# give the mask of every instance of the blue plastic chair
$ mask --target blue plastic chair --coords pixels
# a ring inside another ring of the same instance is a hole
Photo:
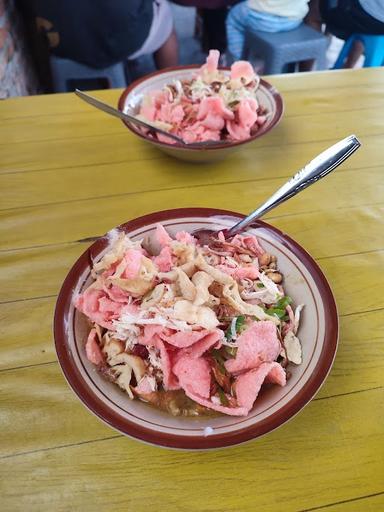
[[[289,64],[311,59],[315,59],[317,70],[325,69],[326,65],[326,52],[328,41],[324,35],[303,23],[298,28],[288,31],[272,33],[273,32],[251,31],[247,31],[243,58],[247,59],[251,56],[259,57],[263,59],[265,64],[264,69],[264,74],[273,74],[285,72]]]
[[[361,41],[364,45],[365,50],[364,51],[365,56],[364,67],[376,67],[384,65],[384,35],[376,35],[354,34],[348,38],[343,47],[337,59],[333,69],[339,69],[343,67],[344,61],[348,55],[355,41],[357,40]]]

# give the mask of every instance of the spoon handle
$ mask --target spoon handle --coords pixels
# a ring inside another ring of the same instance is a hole
[[[75,89],[75,94],[89,104],[113,116],[136,125],[147,128],[147,129],[161,134],[177,142],[184,147],[200,148],[204,149],[205,147],[224,146],[229,144],[228,140],[208,140],[196,142],[186,142],[180,137],[135,117],[125,113],[109,105],[78,89]]]
[[[226,231],[225,236],[229,238],[242,231],[251,223],[262,216],[266,213],[324,177],[331,172],[359,148],[361,144],[355,135],[350,135],[327,149],[312,160],[302,169],[298,172],[286,183],[271,196],[267,201],[245,218]]]
[[[184,143],[182,139],[166,131],[156,127],[121,111],[77,89],[75,91],[76,95],[86,102],[99,109],[111,115],[134,124],[162,134],[180,143]]]

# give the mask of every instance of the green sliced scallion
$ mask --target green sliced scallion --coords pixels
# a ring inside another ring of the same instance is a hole
[[[225,351],[232,357],[236,357],[237,349],[237,347],[233,347],[225,346]]]
[[[245,323],[246,319],[244,315],[241,315],[236,318],[235,328],[236,334],[240,333],[243,329],[245,327]],[[232,338],[232,330],[231,328],[232,322],[231,322],[225,333],[225,337],[229,342]]]
[[[236,333],[238,333],[242,331],[245,326],[245,320],[246,320],[244,315],[240,315],[242,316],[238,316],[236,322]]]
[[[280,319],[282,319],[285,315],[285,309],[272,308],[266,309],[265,307],[264,312],[271,316],[276,316]]]
[[[292,298],[289,296],[283,296],[275,305],[274,307],[278,309],[284,309],[289,305],[292,303]]]
[[[229,403],[228,399],[224,392],[222,388],[218,387],[218,392],[221,404],[228,407]]]
[[[277,316],[280,320],[284,320],[285,321],[287,317],[286,312],[286,307],[293,302],[290,296],[284,296],[272,307],[268,308],[264,308],[265,313],[272,316]]]
[[[224,364],[225,361],[222,355],[219,350],[215,349],[213,349],[211,353],[213,358],[214,358],[218,365],[220,370],[224,375],[226,372]]]

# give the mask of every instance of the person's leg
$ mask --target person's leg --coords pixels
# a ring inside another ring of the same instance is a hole
[[[310,0],[309,5],[309,10],[305,18],[304,19],[304,23],[309,26],[318,31],[321,32],[322,28],[322,17],[320,11],[320,9],[319,0]]]
[[[339,38],[346,40],[354,32],[355,26],[354,20],[350,9],[343,1],[335,3],[328,0],[320,0],[319,5],[322,18],[326,25],[327,31]]]
[[[153,18],[151,27],[148,35],[144,43],[140,49],[128,57],[129,60],[133,60],[145,55],[153,54],[155,62],[157,68],[171,67],[178,64],[178,41],[174,30],[172,12],[169,4],[167,0],[153,0]]]
[[[226,51],[227,44],[226,37],[226,31],[225,24],[228,11],[226,7],[222,9],[201,9],[203,31],[202,46],[203,51],[207,52],[211,49],[217,49],[222,53]]]
[[[227,38],[228,50],[236,61],[241,58],[244,50],[245,36],[247,30],[254,31],[276,32],[293,30],[301,24],[301,20],[293,20],[288,18],[260,12],[249,8],[245,1],[233,7],[230,11],[227,18]]]
[[[245,38],[245,33],[247,26],[247,20],[250,10],[246,2],[241,2],[233,7],[229,12],[226,20],[227,40],[227,47],[231,57],[235,60],[241,59],[243,54]]]
[[[376,31],[384,33],[384,25],[364,11],[358,0],[339,0],[336,6],[330,6],[329,0],[320,0],[321,13],[329,31],[341,39],[346,39],[355,33],[374,33]],[[364,46],[360,41],[356,41],[353,46],[343,65],[344,68],[353,68],[364,51]]]
[[[343,65],[344,68],[349,69],[354,68],[357,63],[357,62],[364,52],[364,46],[362,42],[358,40],[356,40],[353,45],[351,50],[348,55]]]
[[[369,34],[384,34],[384,24],[371,16],[362,8],[358,0],[339,0],[335,3],[328,0],[320,0],[320,9],[323,20],[326,24],[328,30],[341,39],[347,39],[350,35],[358,33]]]
[[[314,29],[321,33],[322,29],[322,19],[320,11],[319,0],[311,0],[309,3],[309,9],[308,13],[304,19],[304,23]],[[314,64],[314,59],[310,59],[303,61],[299,62],[299,72],[312,71]]]
[[[154,58],[157,70],[168,67],[172,67],[177,66],[178,62],[178,42],[175,30],[173,27],[171,34],[162,46],[158,50],[154,52]]]

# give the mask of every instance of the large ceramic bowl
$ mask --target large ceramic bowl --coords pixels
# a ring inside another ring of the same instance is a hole
[[[224,158],[230,153],[245,144],[247,144],[269,132],[280,120],[283,113],[283,102],[281,97],[277,90],[270,84],[262,79],[257,92],[257,99],[260,105],[267,109],[268,115],[266,122],[254,135],[244,141],[228,143],[228,145],[215,145],[208,148],[190,148],[177,144],[169,144],[155,140],[151,137],[146,135],[129,123],[123,122],[132,132],[169,155],[184,160],[194,162],[204,162],[215,161]],[[162,89],[166,84],[170,84],[173,80],[178,79],[182,80],[191,78],[199,66],[187,66],[183,67],[170,68],[147,75],[131,84],[122,94],[119,100],[118,106],[121,111],[133,115],[138,113],[143,97],[151,91]],[[223,73],[229,73],[229,70],[223,69]]]
[[[86,358],[84,346],[89,327],[84,316],[74,308],[72,300],[74,295],[84,290],[90,283],[90,261],[99,259],[106,250],[108,243],[106,238],[100,238],[77,260],[64,282],[57,301],[54,325],[56,349],[61,366],[69,384],[84,404],[105,422],[122,433],[146,442],[167,447],[189,449],[210,449],[238,444],[258,437],[282,425],[305,406],[317,392],[330,370],[336,351],[338,335],[338,322],[336,306],[328,283],[314,260],[293,240],[275,228],[263,222],[257,222],[249,232],[256,234],[267,251],[277,255],[279,267],[285,276],[285,288],[296,304],[305,303],[299,335],[303,348],[303,361],[301,365],[290,367],[291,376],[285,387],[275,386],[263,389],[256,401],[254,407],[247,417],[233,417],[221,415],[214,417],[174,417],[140,401],[131,401],[125,393],[104,378]],[[152,236],[157,222],[161,222],[171,234],[181,230],[193,231],[198,228],[224,229],[230,226],[244,216],[235,213],[211,209],[192,208],[158,212],[128,222],[120,227],[134,239]]]

